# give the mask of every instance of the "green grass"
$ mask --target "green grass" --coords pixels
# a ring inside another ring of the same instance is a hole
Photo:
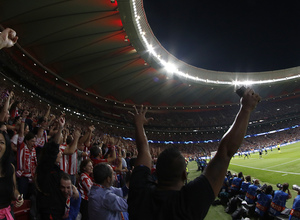
[[[291,190],[293,184],[300,185],[300,143],[296,143],[288,146],[281,147],[281,152],[279,153],[277,149],[269,150],[267,155],[264,153],[260,159],[258,153],[252,154],[249,159],[242,157],[236,157],[232,159],[228,169],[234,173],[243,172],[244,176],[249,175],[253,178],[260,180],[261,184],[265,184],[264,183],[272,185],[274,190],[277,190],[276,183],[284,183],[286,182],[290,184],[290,188]],[[231,216],[224,212],[224,207],[220,206],[211,207],[208,214],[205,219],[209,220],[212,219],[231,219]],[[201,174],[197,169],[197,165],[195,161],[188,164],[189,171],[188,180],[192,180]],[[293,199],[296,195],[296,192],[292,190],[289,191],[292,193],[293,198],[287,201],[286,207],[292,208]]]

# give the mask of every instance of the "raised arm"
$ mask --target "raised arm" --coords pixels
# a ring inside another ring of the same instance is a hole
[[[208,165],[204,172],[204,174],[207,178],[211,185],[214,192],[215,196],[217,196],[222,186],[225,174],[226,174],[228,166],[232,157],[240,146],[245,136],[251,113],[257,104],[260,100],[260,96],[251,89],[247,88],[244,95],[241,99],[241,106],[239,111],[232,125],[223,137],[219,145],[218,150],[215,156]]]
[[[107,162],[109,163],[113,163],[116,159],[117,158],[116,153],[116,152],[114,145],[111,149],[111,154],[109,154],[109,156],[107,158]]]
[[[84,148],[83,144],[86,144],[88,146],[87,144],[90,142],[89,138],[91,138],[92,132],[93,132],[95,128],[92,124],[88,129],[86,133],[79,139],[78,145],[78,149],[82,151],[84,150]]]
[[[19,131],[18,135],[19,133],[19,138],[22,137],[24,137],[25,121],[26,119],[29,114],[29,113],[26,109],[22,114],[22,118],[21,125]]]
[[[7,114],[9,114],[10,103],[12,99],[13,95],[14,97],[14,93],[15,92],[11,91],[8,96],[0,113],[0,121],[3,122],[7,122],[5,121]]]
[[[80,136],[81,133],[80,132],[78,129],[76,129],[73,135],[73,140],[71,144],[65,149],[64,154],[66,155],[70,155],[74,153],[75,153],[76,149],[77,149],[78,143]]]
[[[18,38],[16,35],[16,33],[13,29],[7,28],[1,32],[0,35],[0,49],[4,48],[8,48],[14,46],[15,43],[17,42]]]
[[[61,115],[58,119],[58,130],[56,134],[55,134],[53,139],[54,143],[59,144],[60,144],[60,143],[62,136],[62,131],[64,127],[65,123],[65,115]]]
[[[128,112],[134,116],[136,143],[138,153],[137,158],[135,164],[135,166],[143,165],[149,167],[149,169],[151,169],[152,159],[150,153],[148,141],[146,134],[145,135],[144,125],[149,123],[149,122],[153,120],[153,118],[146,118],[145,115],[147,111],[147,107],[145,108],[144,109],[142,105],[140,109],[139,112],[135,106],[134,107],[134,113],[130,112]]]
[[[49,104],[47,107],[47,110],[44,117],[48,119],[50,115],[51,107]]]

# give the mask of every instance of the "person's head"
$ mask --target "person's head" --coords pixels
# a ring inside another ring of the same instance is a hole
[[[69,145],[73,142],[73,139],[72,135],[68,135],[66,140],[66,144]]]
[[[62,193],[66,198],[71,195],[72,189],[72,184],[70,175],[66,173],[64,173],[61,175],[60,184],[60,189]]]
[[[265,191],[265,194],[272,194],[273,189],[271,185],[268,185]]]
[[[36,138],[34,134],[30,132],[26,134],[24,140],[25,143],[29,149],[32,149],[33,147],[36,143]]]
[[[254,185],[259,185],[260,183],[258,179],[255,179],[254,181]]]
[[[100,149],[99,145],[93,145],[90,149],[90,153],[91,157],[97,158],[95,157],[101,156],[102,150],[101,152],[101,147]]]
[[[126,156],[126,150],[124,149],[122,149],[121,152],[123,158],[127,157]]]
[[[93,175],[95,183],[100,184],[107,187],[112,186],[114,182],[114,173],[112,167],[108,164],[104,163],[100,163],[95,166],[93,170]]]
[[[44,117],[41,117],[39,118],[37,124],[40,126],[38,127],[46,128],[47,126],[47,118],[43,116]]]
[[[245,178],[246,182],[251,182],[251,176],[247,175]]]
[[[24,135],[26,135],[30,132],[29,125],[25,123],[24,130]]]
[[[16,106],[19,110],[22,106],[22,102],[18,102]]]
[[[231,171],[228,170],[227,172],[227,176],[230,177],[232,176]]]
[[[159,155],[159,156],[157,160],[156,169],[158,181],[158,184],[162,186],[172,186],[177,185],[177,184],[182,182],[182,184],[183,184],[187,176],[186,175],[186,166],[185,159],[181,154],[178,149],[174,148],[169,148],[165,150]]]
[[[18,125],[22,124],[21,123],[22,117],[20,116],[16,116],[14,119],[13,124]]]
[[[238,173],[238,178],[243,178],[243,173],[241,172]]]
[[[128,152],[127,150],[126,154],[126,158],[130,158],[131,156],[131,152]]]
[[[93,167],[92,160],[88,158],[88,159],[83,160],[80,165],[80,172],[83,173],[87,173],[89,176],[92,172],[93,174]]]
[[[282,189],[284,192],[289,188],[289,184],[288,183],[284,183],[282,187]]]
[[[21,102],[17,100],[18,101],[15,101],[12,105],[10,109],[11,109],[11,111],[15,110],[16,108],[20,109],[22,106],[22,102]]]

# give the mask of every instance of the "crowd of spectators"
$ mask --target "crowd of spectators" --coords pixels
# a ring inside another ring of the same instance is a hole
[[[59,162],[61,170],[70,174],[70,181],[74,186],[78,186],[78,192],[81,197],[81,205],[80,209],[83,219],[88,219],[88,196],[88,190],[93,186],[92,175],[92,168],[98,163],[109,163],[117,174],[115,186],[122,187],[126,186],[126,174],[131,168],[132,164],[129,159],[136,156],[135,142],[130,140],[126,140],[119,136],[115,136],[116,130],[110,135],[109,129],[113,127],[108,124],[93,123],[85,119],[81,119],[74,115],[67,115],[61,112],[62,108],[52,107],[47,103],[41,99],[34,97],[30,94],[24,93],[5,82],[2,86],[1,90],[2,97],[1,101],[2,105],[1,115],[4,115],[9,109],[9,116],[3,117],[2,124],[7,126],[6,129],[12,140],[12,145],[15,152],[15,165],[17,168],[18,185],[20,193],[24,195],[24,198],[32,200],[32,205],[36,207],[36,187],[33,180],[40,155],[39,148],[44,148],[45,144],[55,136],[57,129],[57,119],[63,114],[66,119],[66,124],[62,131],[63,137],[63,141],[60,145],[60,150],[63,155]],[[284,131],[260,136],[246,138],[239,151],[244,151],[262,148],[295,141],[299,138],[300,128],[296,128]],[[172,147],[177,148],[185,157],[196,156],[209,156],[211,152],[217,150],[218,142],[208,142],[210,143],[186,144],[151,144],[151,153],[153,158],[157,158],[159,152],[167,148]],[[25,144],[29,150],[31,157],[36,159],[31,161],[30,172],[26,171],[23,164],[29,162],[19,156]],[[295,121],[287,120],[281,123],[271,124],[262,131],[268,128],[271,130],[295,125]],[[202,140],[220,139],[222,135],[221,130],[214,133],[206,132],[201,133]],[[189,141],[193,134],[187,134],[183,132],[179,139]],[[129,137],[133,136],[132,129],[126,132],[120,128],[120,134],[124,135],[124,132]],[[161,139],[174,138],[174,136],[163,135],[163,133],[158,137]],[[36,215],[34,207],[31,215]],[[254,127],[250,127],[251,132],[255,131]],[[260,132],[259,125],[256,129]],[[16,95],[11,89],[15,89]],[[7,110],[4,106],[10,106]],[[147,134],[151,137],[151,131]],[[274,128],[275,125],[279,127]]]
[[[14,163],[17,186],[15,199],[22,200],[17,194],[21,194],[25,199],[31,201],[31,208],[30,213],[32,219],[75,219],[80,211],[82,219],[96,219],[101,215],[110,216],[115,219],[128,218],[126,198],[128,191],[128,183],[137,153],[135,141],[130,137],[134,136],[134,125],[129,119],[128,109],[112,109],[111,115],[117,115],[118,119],[91,114],[96,106],[89,107],[88,102],[84,105],[90,113],[81,113],[77,110],[70,111],[68,106],[59,105],[46,101],[48,97],[26,90],[20,85],[15,85],[11,81],[4,79],[1,83],[1,98],[0,127],[3,137],[7,135],[11,141],[7,141],[14,152]],[[210,107],[206,109],[188,113],[183,111],[148,111],[155,120],[151,126],[147,127],[148,138],[153,140],[194,141],[193,143],[183,144],[171,144],[154,143],[150,145],[150,150],[154,169],[156,159],[162,150],[171,147],[176,148],[185,156],[206,156],[217,149],[218,141],[208,141],[220,139],[234,119],[238,106]],[[253,123],[249,126],[248,134],[253,134],[291,126],[298,124],[293,119],[300,119],[298,102],[299,98],[296,95],[294,99],[287,99],[280,103],[275,102],[256,110],[251,119]],[[299,128],[245,139],[241,150],[265,147],[295,141],[299,134]],[[196,143],[194,142],[205,139],[208,143]],[[66,98],[62,97],[66,103],[71,101]],[[89,214],[92,210],[93,214]]]
[[[280,219],[289,217],[289,219],[298,219],[300,206],[299,201],[300,187],[296,185],[293,186],[293,190],[297,191],[297,195],[293,202],[293,207],[286,207],[287,200],[292,198],[292,196],[289,183],[277,184],[277,189],[273,189],[272,185],[263,184],[262,185],[258,179],[252,179],[250,175],[244,176],[242,172],[233,175],[229,170],[224,179],[223,185],[218,196],[218,200],[215,200],[214,205],[222,204],[226,207],[225,211],[232,216],[232,219],[239,219],[249,217],[257,219],[266,220]],[[244,200],[247,203],[243,203]]]

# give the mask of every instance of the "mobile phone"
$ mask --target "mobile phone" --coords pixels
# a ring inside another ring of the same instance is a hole
[[[240,95],[238,96],[243,97],[244,93],[246,89],[243,85],[241,88],[240,86],[240,88],[236,90],[237,95]]]

